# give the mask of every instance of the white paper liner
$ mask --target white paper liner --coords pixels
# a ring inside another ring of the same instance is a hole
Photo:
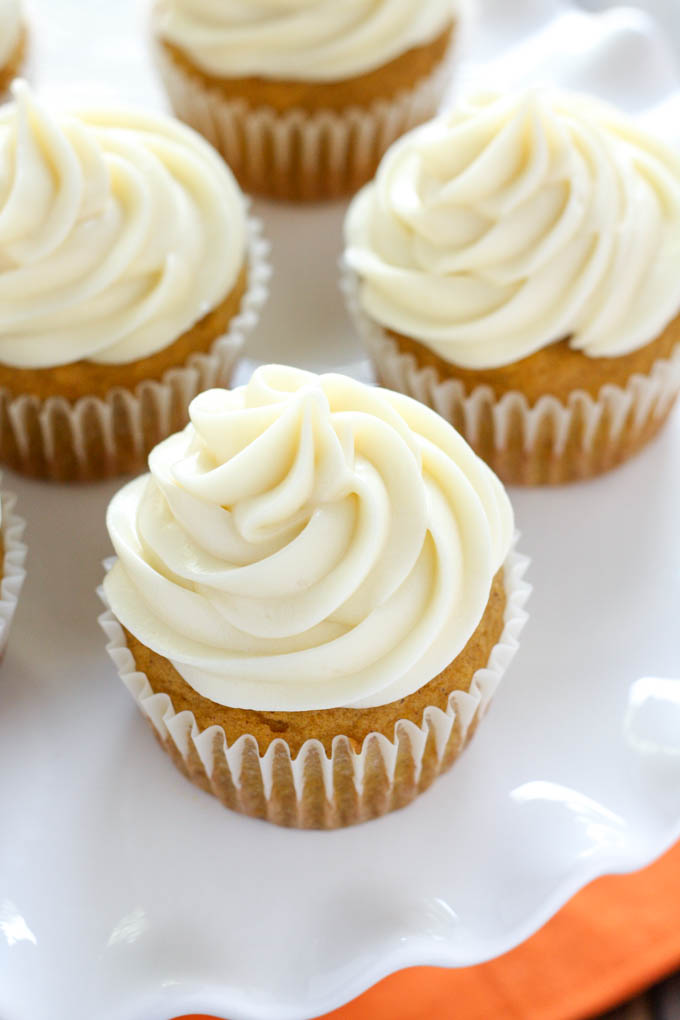
[[[436,707],[426,707],[420,727],[409,720],[397,721],[393,741],[376,731],[366,736],[359,751],[354,750],[346,737],[335,736],[329,758],[319,740],[307,739],[294,759],[285,740],[275,739],[262,756],[254,736],[243,735],[229,747],[223,729],[216,725],[201,732],[192,711],[175,712],[169,695],[153,692],[146,674],[138,671],[120,624],[108,608],[98,619],[108,639],[107,649],[121,678],[164,746],[183,773],[232,809],[284,825],[306,828],[334,828],[374,818],[407,804],[453,762],[473,734],[518,647],[520,633],[528,617],[524,607],[532,587],[523,579],[529,560],[515,551],[514,544],[504,566],[506,604],[502,636],[492,649],[486,667],[476,670],[468,692],[456,691],[450,695],[446,712]],[[106,605],[102,587],[97,592]]]
[[[4,653],[8,642],[10,627],[18,602],[19,596],[26,574],[24,566],[28,549],[22,540],[26,522],[14,511],[17,500],[17,496],[10,492],[2,491],[0,495],[2,510],[2,520],[1,529],[4,547],[4,553],[2,565],[2,580],[0,584],[0,658]],[[2,478],[0,472],[0,484]]]
[[[623,462],[652,438],[667,418],[680,391],[680,343],[670,359],[658,359],[648,375],[634,374],[624,388],[610,383],[601,388],[597,399],[581,389],[572,392],[566,404],[550,394],[541,397],[532,407],[521,392],[508,392],[498,399],[489,386],[481,385],[468,392],[460,380],[442,378],[434,366],[419,366],[414,355],[402,351],[395,339],[360,308],[358,278],[342,259],[341,264],[341,286],[351,316],[377,370],[382,385],[418,399],[450,421],[507,484],[560,483],[593,477]]]
[[[451,61],[447,55],[428,75],[390,99],[380,99],[365,107],[356,106],[340,111],[295,109],[280,113],[268,107],[252,107],[243,99],[230,100],[206,82],[197,80],[176,62],[161,43],[154,44],[157,65],[175,113],[203,135],[219,150],[246,190],[278,198],[313,200],[336,197],[352,193],[373,177],[382,156],[393,142],[405,132],[431,118],[437,111],[451,76]]]
[[[208,353],[194,352],[183,366],[170,369],[163,374],[161,381],[143,381],[133,390],[114,388],[104,397],[84,396],[74,403],[58,395],[43,399],[33,395],[12,396],[8,390],[0,387],[0,460],[18,472],[54,480],[91,480],[144,470],[148,453],[159,441],[186,426],[188,418],[188,405],[197,394],[208,388],[227,386],[245,338],[255,326],[268,295],[268,283],[271,273],[268,257],[270,244],[263,238],[260,220],[248,217],[248,282],[238,313],[229,322],[227,332],[215,340]]]

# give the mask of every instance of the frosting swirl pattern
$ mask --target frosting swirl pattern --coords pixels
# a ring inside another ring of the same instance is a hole
[[[0,69],[8,62],[19,43],[21,28],[21,10],[19,0],[0,0]]]
[[[245,258],[246,220],[244,199],[230,171],[212,148],[196,133],[170,118],[138,112],[97,110],[72,116],[53,116],[34,99],[25,83],[13,84],[15,102],[0,110],[0,362],[21,368],[49,367],[85,359],[103,363],[124,363],[144,358],[173,342],[229,294],[237,279]]]
[[[388,62],[413,47],[430,42],[453,22],[458,0],[292,0],[162,0],[157,13],[158,30],[161,37],[185,50],[199,67],[216,76],[240,77],[254,75],[273,78],[311,81],[336,80],[368,72]]]
[[[360,304],[373,321],[424,343],[449,362],[471,369],[494,368],[516,361],[556,341],[568,338],[572,347],[591,357],[617,357],[651,342],[680,311],[680,156],[611,107],[581,96],[531,90],[511,97],[480,97],[408,134],[388,151],[374,181],[355,197],[346,221],[347,262],[360,279]]]
[[[150,473],[125,486],[109,505],[107,524],[118,558],[104,581],[105,596],[115,616],[141,641],[170,661],[200,695],[235,708],[288,711],[384,705],[411,693],[435,677],[464,648],[484,613],[494,575],[507,557],[513,533],[513,510],[499,481],[452,427],[434,412],[405,396],[367,386],[340,375],[318,376],[292,368],[271,365],[257,370],[245,388],[205,391],[191,402],[191,425],[155,448],[149,459]]]

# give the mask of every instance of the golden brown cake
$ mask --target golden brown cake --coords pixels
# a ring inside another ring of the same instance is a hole
[[[455,691],[468,691],[475,673],[487,664],[492,649],[499,641],[503,630],[506,596],[503,576],[500,572],[494,579],[489,600],[479,624],[462,651],[433,679],[411,694],[389,704],[367,709],[340,707],[314,711],[280,712],[262,712],[220,705],[196,693],[166,658],[150,650],[126,630],[126,641],[138,669],[146,674],[153,692],[169,695],[176,711],[188,710],[193,713],[201,731],[217,724],[224,730],[228,743],[232,745],[242,734],[252,734],[257,742],[260,754],[264,754],[275,739],[284,739],[294,757],[298,754],[307,739],[320,740],[328,756],[332,753],[332,741],[337,736],[346,736],[355,751],[359,751],[366,737],[373,731],[393,740],[395,725],[401,720],[409,720],[419,726],[426,708],[434,706],[445,712],[451,694]]]
[[[0,363],[0,387],[11,395],[30,394],[45,400],[53,396],[60,396],[74,403],[82,397],[91,395],[105,398],[112,389],[119,388],[133,391],[138,384],[148,381],[160,381],[168,370],[184,367],[192,354],[209,352],[216,340],[228,333],[230,321],[239,313],[247,286],[247,269],[245,263],[234,286],[218,306],[204,316],[169,346],[145,358],[119,364],[105,364],[84,360],[48,368],[15,368]]]
[[[680,159],[668,148],[608,106],[574,95],[532,91],[520,94],[472,100],[403,139],[386,156],[377,179],[354,199],[346,224],[347,287],[352,308],[384,384],[414,395],[447,416],[506,483],[555,484],[594,476],[626,460],[652,438],[667,419],[680,387]]]
[[[20,73],[25,60],[27,45],[27,33],[26,29],[21,27],[18,39],[6,56],[4,60],[0,65],[0,99],[3,99],[12,82]]]
[[[410,399],[335,375],[319,376],[277,365],[258,369],[247,387],[203,394],[191,403],[191,427],[161,444],[150,454],[150,473],[122,489],[109,506],[107,524],[118,558],[104,581],[112,656],[163,746],[184,773],[231,808],[285,825],[330,828],[371,818],[409,802],[453,762],[471,736],[515,647],[524,595],[512,557],[512,509],[497,479],[444,420]]]
[[[567,408],[574,393],[584,393],[597,401],[605,387],[616,387],[621,391],[635,384],[635,377],[651,377],[656,362],[670,363],[680,346],[680,318],[675,318],[653,342],[618,358],[592,358],[572,348],[566,340],[552,344],[519,361],[497,369],[467,370],[456,366],[455,370],[431,349],[393,331],[387,331],[387,340],[396,346],[395,355],[408,357],[419,370],[434,368],[438,386],[452,379],[463,386],[459,414],[451,422],[465,434],[464,401],[482,386],[490,392],[496,404],[506,395],[520,394],[531,409],[546,396],[553,397]],[[551,419],[544,422],[542,432],[531,450],[527,450],[525,420],[520,413],[510,420],[505,431],[504,442],[499,447],[492,414],[485,413],[480,416],[474,436],[468,436],[475,450],[506,483],[555,484],[589,478],[614,468],[634,455],[651,440],[664,425],[674,406],[673,399],[665,401],[640,424],[639,413],[632,402],[612,442],[608,415],[602,415],[599,428],[584,450],[584,434],[588,425],[585,410],[573,410],[567,433],[556,454],[558,426]],[[383,379],[378,359],[377,370],[379,382],[387,386],[392,380],[389,370]]]

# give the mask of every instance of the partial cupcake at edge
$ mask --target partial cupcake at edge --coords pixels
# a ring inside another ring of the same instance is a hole
[[[248,218],[246,200],[220,156],[195,132],[169,117],[138,110],[99,109],[76,112],[54,112],[34,96],[23,80],[12,84],[13,101],[0,108],[0,460],[21,473],[58,480],[89,480],[144,468],[150,448],[186,423],[189,400],[206,387],[228,384],[245,333],[253,327],[265,296],[268,266],[258,223]]]
[[[0,660],[3,656],[9,639],[10,629],[25,577],[25,565],[27,548],[23,540],[25,522],[16,511],[17,496],[5,489],[1,471],[0,473]]]
[[[107,525],[118,558],[109,564],[101,595],[109,608],[101,619],[117,669],[162,745],[183,773],[230,808],[281,825],[329,829],[371,819],[409,803],[455,760],[474,732],[516,648],[529,589],[523,578],[526,561],[515,552],[512,508],[500,482],[447,422],[415,400],[338,375],[318,375],[277,365],[258,368],[246,386],[202,393],[190,405],[191,425],[152,450],[148,473],[122,488],[109,505]]]
[[[451,74],[451,52],[459,18],[459,0],[288,0],[255,0],[241,5],[187,0],[157,0],[152,9],[155,58],[175,112],[207,137],[221,151],[245,190],[284,199],[315,200],[350,194],[372,177],[382,154],[397,137],[435,114]]]
[[[28,34],[20,0],[0,0],[0,102],[5,98],[10,85],[14,78],[21,72],[26,54]]]
[[[556,484],[595,476],[621,463],[642,448],[666,422],[680,388],[680,154],[615,108],[585,96],[543,89],[473,97],[397,142],[386,155],[375,178],[353,201],[346,220],[345,286],[351,310],[371,354],[379,380],[430,405],[454,424],[506,483]]]

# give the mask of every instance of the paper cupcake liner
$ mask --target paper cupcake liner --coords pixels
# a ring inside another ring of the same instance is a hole
[[[657,361],[649,374],[634,374],[624,387],[606,384],[595,398],[583,390],[572,391],[566,404],[551,395],[542,396],[532,407],[521,392],[508,392],[498,399],[489,386],[479,386],[468,392],[460,380],[442,378],[435,367],[419,365],[415,356],[400,349],[395,339],[364,313],[359,304],[356,276],[343,264],[341,284],[349,311],[374,363],[380,384],[420,400],[451,423],[506,484],[557,484],[590,478],[615,467],[637,452],[655,435],[668,418],[680,389],[680,344],[670,358]]]
[[[518,638],[527,617],[524,607],[531,589],[523,577],[529,560],[512,550],[504,566],[506,605],[502,636],[491,651],[487,665],[474,673],[469,691],[451,693],[446,711],[433,707],[426,708],[420,726],[407,719],[396,722],[392,741],[377,731],[368,735],[357,752],[346,736],[335,736],[330,757],[319,740],[307,739],[294,759],[286,742],[277,737],[262,755],[254,735],[242,735],[229,747],[223,729],[216,725],[200,731],[192,711],[175,712],[169,695],[153,692],[146,674],[138,671],[119,622],[108,609],[98,619],[108,639],[107,649],[123,681],[158,738],[181,772],[204,790],[213,793],[228,808],[281,825],[304,828],[331,829],[369,820],[406,805],[452,764],[471,738],[518,646]]]
[[[263,239],[261,223],[252,217],[249,221],[248,258],[248,284],[238,313],[229,321],[227,333],[215,340],[209,352],[197,352],[191,355],[185,365],[165,371],[161,380],[142,381],[134,390],[114,388],[104,397],[84,396],[74,403],[58,395],[44,399],[28,394],[14,396],[5,388],[0,389],[0,461],[15,470],[31,476],[60,481],[86,481],[145,470],[147,454],[158,442],[185,426],[188,420],[188,405],[196,395],[207,388],[228,386],[233,368],[246,336],[254,327],[267,296],[270,271],[268,260],[269,244]]]
[[[18,498],[12,493],[3,491],[0,495],[2,511],[2,524],[1,528],[4,550],[2,565],[2,580],[0,584],[0,658],[4,654],[8,641],[10,628],[26,573],[24,568],[27,552],[27,548],[22,539],[25,527],[25,521],[13,511]]]
[[[218,89],[198,80],[177,64],[162,44],[156,43],[155,48],[157,64],[175,113],[207,138],[221,153],[246,191],[283,199],[310,200],[327,199],[352,194],[373,177],[382,156],[397,137],[436,114],[451,75],[450,61],[446,58],[427,76],[392,98],[376,101],[365,107],[350,107],[343,111],[294,109],[281,114],[268,107],[252,107],[244,99],[228,100]]]

